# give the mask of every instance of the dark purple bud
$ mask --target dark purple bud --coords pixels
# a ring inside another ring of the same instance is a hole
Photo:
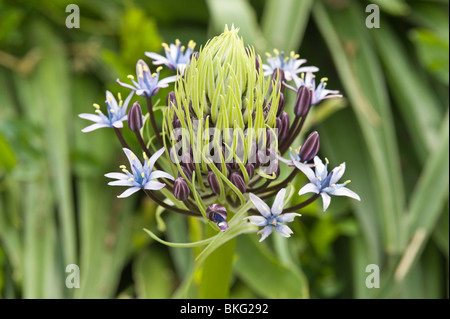
[[[259,72],[260,66],[261,64],[259,55],[255,56],[255,67],[258,74]]]
[[[254,175],[255,166],[253,164],[249,163],[245,165],[245,168],[249,177],[250,180]]]
[[[245,193],[246,191],[246,185],[244,179],[241,174],[237,172],[233,172],[232,174],[231,172],[230,181],[242,192],[240,193]]]
[[[226,221],[227,217],[227,211],[225,207],[221,205],[217,204],[212,204],[207,208],[206,213],[207,218],[216,223],[219,228],[221,231],[225,231],[228,227],[228,225]]]
[[[175,179],[174,184],[173,193],[176,199],[181,200],[179,201],[184,201],[189,197],[190,191],[189,187],[185,179],[181,177],[179,177]]]
[[[314,131],[307,138],[301,148],[298,155],[299,155],[300,159],[302,162],[306,162],[312,160],[317,154],[319,150],[320,146],[320,140],[318,132]]]
[[[279,115],[282,114],[283,111],[285,106],[285,100],[283,92],[282,94],[281,92],[280,97],[277,113],[277,116],[281,116]]]
[[[286,81],[285,80],[285,77],[284,70],[280,68],[276,68],[278,69],[275,69],[272,75],[272,85],[276,90],[278,92],[282,90],[283,89],[282,82]]]
[[[139,132],[143,125],[143,119],[142,110],[140,105],[139,102],[135,102],[131,107],[128,113],[127,118],[128,125],[131,131],[135,132]]]
[[[174,91],[170,91],[172,92],[169,92],[167,96],[166,101],[167,106],[171,106],[172,105],[176,107],[177,107],[177,103],[176,96]]]
[[[207,175],[207,179],[210,185],[211,189],[215,194],[219,194],[221,189],[220,188],[219,180],[214,172],[209,172]]]
[[[294,111],[295,115],[303,117],[307,114],[311,105],[312,97],[312,93],[310,89],[305,86],[301,86],[298,90],[297,92],[297,96],[294,107]]]
[[[181,166],[181,168],[183,172],[190,182],[192,179],[192,171],[191,171],[187,168],[183,166]],[[181,176],[180,173],[179,175]]]
[[[281,138],[281,133],[283,132],[283,128],[282,123],[283,125],[281,118],[279,118],[277,117],[275,121],[276,125],[277,126],[275,126],[278,131],[278,134]]]
[[[183,155],[182,153],[181,160],[182,166],[183,166],[188,169],[191,173],[195,170],[195,165],[193,162],[192,156],[188,153],[184,153]]]
[[[282,123],[281,128],[282,126],[282,130],[280,133],[280,131],[278,132],[279,136],[281,139],[285,139],[287,136],[289,131],[290,119],[289,114],[285,112],[283,112],[280,118]]]
[[[181,126],[181,122],[178,118],[174,118],[174,121],[173,119],[172,124],[174,129],[179,128],[181,128],[182,124]]]

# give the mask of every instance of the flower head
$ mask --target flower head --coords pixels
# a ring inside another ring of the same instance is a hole
[[[148,57],[154,60],[153,65],[160,65],[164,64],[171,69],[177,71],[178,69],[182,75],[186,67],[189,63],[196,44],[192,40],[188,43],[188,47],[182,46],[180,41],[177,39],[174,44],[167,45],[166,42],[162,44],[165,52],[165,56],[156,53],[150,52],[145,53]]]
[[[206,214],[208,219],[209,219],[215,223],[216,223],[220,230],[223,231],[227,230],[228,226],[228,223],[226,222],[227,216],[227,211],[225,207],[221,205],[217,204],[211,204],[207,209]]]
[[[158,190],[163,188],[166,185],[153,179],[161,178],[174,179],[170,174],[159,170],[153,171],[153,167],[158,158],[163,154],[165,148],[162,148],[151,156],[150,158],[144,155],[145,160],[143,165],[134,153],[130,150],[126,148],[123,148],[131,167],[131,172],[127,170],[125,165],[121,165],[123,173],[109,173],[104,175],[109,178],[116,179],[118,180],[116,181],[109,182],[108,185],[115,186],[126,186],[131,187],[118,196],[120,198],[127,197],[140,190],[140,189],[153,190]]]
[[[93,104],[96,114],[91,114],[85,113],[79,114],[79,118],[86,119],[92,121],[96,123],[86,127],[81,132],[89,132],[101,128],[106,127],[123,128],[123,121],[127,119],[127,111],[128,105],[132,96],[135,92],[131,92],[126,99],[125,102],[122,101],[120,93],[118,94],[119,102],[118,104],[114,96],[110,91],[106,91],[106,95],[107,115],[103,114],[98,104]]]
[[[284,200],[286,189],[282,188],[277,194],[271,209],[269,208],[267,204],[254,194],[250,193],[250,199],[261,214],[263,216],[251,216],[247,217],[251,223],[257,226],[265,226],[257,233],[262,235],[260,241],[262,241],[272,233],[274,228],[282,237],[289,237],[293,232],[287,225],[281,224],[283,223],[292,222],[296,216],[301,216],[300,214],[294,213],[289,213],[281,214],[284,207]]]
[[[296,74],[303,72],[317,72],[318,68],[313,66],[307,67],[301,67],[302,64],[306,63],[306,59],[299,59],[300,56],[293,51],[291,52],[289,57],[285,57],[284,52],[279,52],[278,50],[274,50],[275,55],[274,58],[271,54],[267,53],[267,62],[270,64],[263,64],[262,66],[264,70],[264,76],[272,75],[277,68],[284,70],[285,80],[290,81],[295,78]]]
[[[132,80],[133,85],[128,84],[120,82],[117,78],[117,83],[122,86],[129,88],[136,92],[137,95],[142,96],[149,98],[153,96],[158,92],[160,88],[168,87],[168,83],[174,82],[176,80],[176,76],[167,77],[159,81],[159,74],[162,67],[158,67],[155,73],[152,74],[149,67],[143,60],[138,60],[136,67],[136,72],[138,81],[137,82],[131,74],[127,76]]]
[[[332,198],[328,195],[341,196],[345,196],[360,200],[360,198],[356,193],[345,187],[350,181],[339,184],[337,183],[343,175],[345,171],[345,163],[343,163],[339,166],[335,168],[329,173],[327,169],[328,163],[327,158],[325,166],[317,155],[314,159],[315,172],[308,165],[295,161],[294,160],[294,165],[304,173],[310,182],[300,189],[299,195],[312,192],[321,195],[323,203],[323,211],[326,211]]]
[[[294,76],[294,81],[298,90],[303,86],[307,87],[313,91],[311,103],[313,105],[320,103],[322,100],[337,97],[342,97],[338,90],[330,90],[326,89],[327,82],[328,78],[322,78],[320,82],[316,87],[315,75],[311,72],[301,73],[301,77]]]

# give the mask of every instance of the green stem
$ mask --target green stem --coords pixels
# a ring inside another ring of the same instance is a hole
[[[205,299],[225,299],[229,297],[230,282],[231,276],[233,258],[235,247],[235,237],[222,245],[215,250],[208,256],[203,265],[202,277],[200,291],[200,298]],[[216,231],[210,227],[207,227],[206,236],[209,237],[215,235]]]

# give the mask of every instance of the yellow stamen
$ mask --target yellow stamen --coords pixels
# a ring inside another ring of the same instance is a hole
[[[265,53],[267,57],[271,58],[273,56],[269,53],[267,52]]]
[[[96,109],[100,109],[100,106],[98,104],[94,103],[93,105]]]
[[[146,66],[148,65],[143,64],[143,70],[146,72],[150,71],[148,70],[150,69]]]
[[[110,109],[111,114],[112,113],[115,113],[114,109]]]
[[[143,152],[143,158],[147,160],[148,158],[145,152]]]
[[[113,100],[111,95],[108,95],[108,98],[109,102],[112,102]]]
[[[130,181],[130,182],[134,180],[134,178],[131,178],[127,180]]]
[[[164,67],[160,66],[156,69],[156,72],[160,72],[163,68]]]
[[[183,52],[185,51],[185,46],[181,46],[180,51]]]
[[[348,180],[344,182],[344,184],[348,184],[352,181],[350,180]]]
[[[96,112],[95,113],[99,114],[103,113],[98,109],[94,111]]]
[[[119,107],[122,107],[123,103],[123,102],[121,99],[119,102]]]
[[[134,79],[134,76],[130,74],[130,75],[127,76],[127,78],[132,79]]]
[[[291,57],[294,57],[295,56],[295,52],[293,51],[291,51],[290,54]]]
[[[126,169],[126,166],[124,165],[120,165],[119,168],[124,169]]]
[[[145,175],[143,171],[141,174],[142,178],[145,178]]]
[[[275,49],[272,51],[276,54],[274,55],[278,55],[281,53],[276,49]]]
[[[335,184],[330,185],[333,187],[334,187],[337,185]]]
[[[320,177],[317,178],[319,179],[317,180],[322,181],[322,178]]]
[[[122,169],[122,170],[124,173],[128,173],[130,172],[126,169]]]
[[[131,158],[134,162],[135,158],[134,154],[131,154]]]
[[[121,100],[122,100],[121,94],[119,91],[118,95],[118,99]]]
[[[167,43],[162,43],[163,48],[170,52],[170,48]]]
[[[196,44],[193,40],[190,40],[188,44],[188,47],[193,50],[195,48]]]
[[[321,80],[321,82],[325,82],[329,80],[328,79],[327,77],[323,77]]]
[[[326,164],[329,164],[329,162],[328,158],[325,157]]]
[[[180,40],[178,39],[175,40],[175,45],[178,46],[181,44]]]

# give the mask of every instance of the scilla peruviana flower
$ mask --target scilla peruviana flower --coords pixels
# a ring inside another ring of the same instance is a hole
[[[306,175],[310,182],[301,188],[298,194],[301,195],[312,192],[318,194],[322,197],[323,205],[323,211],[326,211],[330,203],[331,199],[330,195],[351,197],[360,201],[360,197],[356,193],[345,187],[350,182],[349,180],[341,184],[337,184],[337,183],[343,175],[345,171],[345,163],[343,163],[339,166],[335,168],[329,173],[327,169],[328,163],[327,158],[325,166],[317,155],[314,159],[315,172],[307,165],[294,160],[294,165]]]
[[[165,172],[157,170],[153,172],[153,167],[158,158],[163,154],[165,149],[163,147],[149,158],[144,154],[145,161],[143,165],[134,153],[130,149],[123,148],[124,151],[129,161],[131,169],[130,173],[123,164],[121,166],[123,173],[109,173],[104,175],[106,177],[118,180],[116,181],[109,182],[108,185],[113,186],[126,186],[130,187],[120,195],[117,197],[122,198],[127,197],[140,190],[140,189],[151,190],[161,190],[166,184],[153,180],[159,178],[166,178],[172,180],[174,180],[173,176]]]
[[[289,57],[285,57],[284,52],[279,52],[278,50],[274,49],[275,56],[273,57],[271,54],[267,53],[267,59],[268,65],[263,63],[264,76],[272,75],[276,69],[281,69],[284,71],[285,79],[290,82],[297,74],[304,72],[316,72],[320,69],[314,66],[306,67],[300,67],[308,61],[304,59],[299,59],[299,55],[292,51]]]
[[[293,78],[298,90],[303,86],[304,86],[312,90],[313,92],[312,96],[311,105],[315,105],[321,102],[322,100],[337,97],[342,97],[338,90],[330,90],[326,89],[328,78],[322,78],[319,84],[316,87],[315,75],[311,72],[306,72],[306,74],[302,73],[300,77],[294,76]]]
[[[128,105],[134,93],[133,91],[129,94],[124,103],[119,92],[119,96],[118,94],[119,102],[118,104],[114,96],[110,91],[106,91],[107,116],[101,112],[99,105],[94,103],[93,105],[97,114],[91,114],[85,113],[79,114],[79,118],[86,119],[97,123],[95,123],[82,129],[82,132],[90,132],[97,129],[105,127],[118,128],[123,128],[123,121],[127,120],[127,111]]]
[[[281,214],[284,207],[284,200],[286,189],[282,188],[277,194],[271,209],[269,207],[266,203],[257,196],[251,193],[249,195],[251,200],[262,216],[252,216],[246,217],[253,225],[265,227],[257,233],[262,235],[260,241],[261,242],[271,234],[274,228],[282,237],[289,237],[294,232],[287,226],[282,223],[292,222],[296,216],[301,216],[300,214],[294,213],[289,213]]]
[[[189,41],[187,49],[183,46],[182,46],[181,42],[177,39],[174,44],[167,45],[166,42],[162,44],[165,52],[165,56],[152,52],[145,52],[146,56],[154,60],[153,63],[155,65],[165,65],[171,69],[177,71],[178,69],[182,75],[186,67],[189,63],[196,44],[193,40]]]
[[[138,81],[137,82],[131,74],[127,76],[132,80],[133,85],[128,84],[120,82],[117,78],[117,83],[122,86],[129,88],[134,91],[136,91],[136,95],[143,96],[149,98],[153,96],[158,92],[160,88],[164,88],[168,87],[168,84],[176,80],[176,76],[169,77],[159,80],[160,71],[163,67],[158,67],[155,73],[152,74],[149,67],[143,60],[138,60],[136,67],[136,72]]]

